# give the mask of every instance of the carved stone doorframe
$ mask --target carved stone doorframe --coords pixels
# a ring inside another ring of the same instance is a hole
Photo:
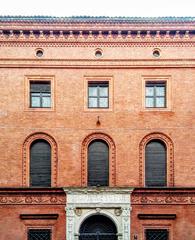
[[[116,226],[117,230],[118,240],[130,240],[130,224],[131,202],[131,194],[134,189],[126,188],[64,188],[66,195],[66,209],[65,207],[66,215],[66,240],[78,240],[79,236],[79,232],[81,224],[90,216],[100,214],[105,216],[111,219]]]

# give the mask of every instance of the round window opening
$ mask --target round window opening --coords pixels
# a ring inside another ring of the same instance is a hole
[[[43,56],[43,50],[42,49],[38,49],[37,51],[36,49],[36,56],[40,58],[41,57]]]
[[[103,54],[101,50],[99,49],[95,51],[95,56],[98,58],[102,57]]]
[[[160,55],[160,51],[157,49],[153,51],[153,56],[155,57],[159,57]]]

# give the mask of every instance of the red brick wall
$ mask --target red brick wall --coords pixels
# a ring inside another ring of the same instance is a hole
[[[1,112],[1,135],[0,142],[1,160],[0,187],[16,187],[22,185],[22,148],[24,141],[28,135],[38,132],[44,132],[49,134],[56,140],[58,148],[58,186],[79,186],[81,183],[81,145],[84,138],[89,134],[100,131],[111,136],[115,143],[117,152],[116,157],[116,180],[117,186],[139,186],[139,144],[143,137],[152,132],[161,132],[169,136],[172,140],[174,144],[174,164],[175,186],[180,187],[184,187],[195,186],[195,165],[193,157],[195,149],[194,144],[194,113],[195,91],[194,81],[195,71],[191,68],[138,69],[60,69],[3,68],[0,73],[1,83],[1,100],[0,104]],[[55,110],[42,112],[36,111],[24,111],[25,99],[25,75],[41,75],[39,76],[51,75],[55,77]],[[112,76],[114,93],[113,96],[113,111],[107,111],[103,112],[99,111],[84,111],[84,76]],[[170,76],[171,84],[171,111],[144,111],[142,107],[142,77],[147,75],[154,76]],[[101,126],[96,126],[97,116],[100,116]]]

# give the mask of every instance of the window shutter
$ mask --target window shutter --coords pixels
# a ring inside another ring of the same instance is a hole
[[[98,140],[99,141],[95,141],[90,144],[88,150],[88,185],[91,186],[98,186],[96,185],[104,186],[108,186],[109,182],[109,150],[108,146],[105,142]]]
[[[47,142],[43,140],[39,140],[32,143],[30,151],[30,186],[43,187],[50,187],[51,185],[51,148],[48,142]]]
[[[152,141],[147,144],[145,152],[145,182],[146,186],[166,186],[166,147],[163,142],[156,140],[154,141]]]

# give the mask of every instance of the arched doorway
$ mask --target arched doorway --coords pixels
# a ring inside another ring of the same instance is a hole
[[[102,215],[93,215],[85,220],[82,224],[80,228],[80,232],[79,240],[117,240],[117,230],[115,224],[108,218]]]

